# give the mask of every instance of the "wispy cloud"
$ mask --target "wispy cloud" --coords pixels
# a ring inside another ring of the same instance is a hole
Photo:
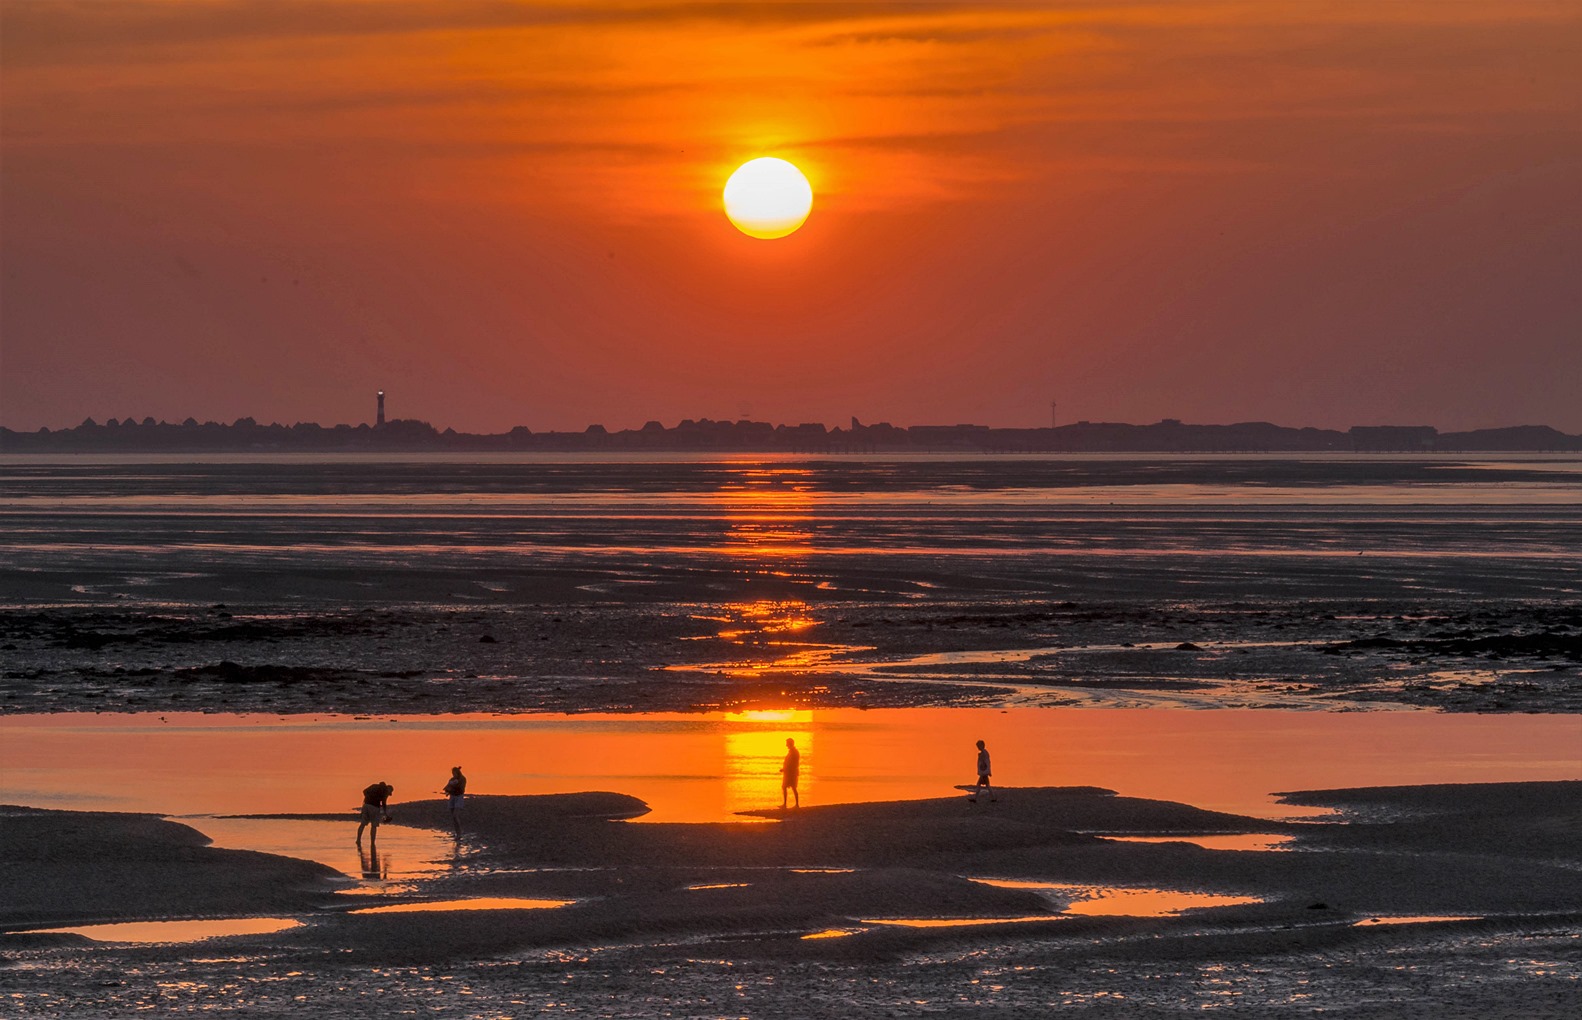
[[[1220,173],[1232,168],[1302,167],[1282,141],[1300,123],[1316,138],[1347,131],[1503,132],[1502,120],[1575,114],[1577,90],[1563,87],[1580,20],[1573,5],[1542,0],[1362,3],[1094,0],[1047,3],[646,3],[399,0],[125,0],[79,3],[2,0],[6,138],[15,150],[57,146],[234,149],[381,161],[384,174],[405,159],[427,181],[447,153],[470,174],[530,175],[545,202],[615,191],[637,206],[674,203],[669,187],[701,189],[733,155],[770,150],[806,155],[829,195],[866,193],[868,203],[930,200],[1082,166]]]

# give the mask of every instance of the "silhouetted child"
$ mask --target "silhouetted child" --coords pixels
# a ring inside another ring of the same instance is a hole
[[[977,740],[976,745],[978,751],[977,758],[977,780],[973,791],[968,798],[970,802],[975,803],[983,790],[989,790],[991,802],[997,801],[997,796],[993,792],[991,784],[991,766],[990,755],[983,740]]]
[[[459,765],[452,767],[451,776],[443,788],[443,793],[447,797],[455,835],[459,837],[460,833],[460,816],[464,801],[467,781]]]
[[[799,807],[799,795],[797,787],[799,778],[800,760],[800,755],[793,738],[786,738],[787,751],[782,766],[782,809],[787,808],[787,798],[788,792],[793,801],[794,806]]]
[[[357,845],[361,845],[364,829],[371,826],[370,843],[376,843],[378,826],[382,823],[390,821],[387,805],[388,798],[393,792],[393,787],[382,780],[365,788],[363,792],[364,800],[360,814],[361,820],[357,832]]]

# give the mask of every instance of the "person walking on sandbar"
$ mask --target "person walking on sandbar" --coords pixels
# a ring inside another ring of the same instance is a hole
[[[377,840],[377,831],[380,824],[391,820],[387,805],[389,796],[393,794],[393,786],[381,780],[365,788],[363,792],[363,802],[360,814],[361,819],[357,832],[356,843],[361,846],[364,829],[371,826],[370,845],[375,844]]]
[[[786,738],[787,751],[782,766],[782,809],[787,808],[787,797],[789,793],[795,807],[800,807],[798,786],[800,763],[800,755],[793,738]]]
[[[455,835],[459,838],[461,834],[460,825],[460,817],[464,801],[467,781],[459,766],[452,766],[451,775],[443,789],[443,793],[447,798]]]
[[[992,772],[990,754],[987,749],[984,741],[980,739],[976,742],[977,752],[977,780],[972,792],[969,796],[969,802],[976,803],[983,790],[988,790],[992,802],[997,801],[997,797],[994,793],[991,784],[991,776]]]

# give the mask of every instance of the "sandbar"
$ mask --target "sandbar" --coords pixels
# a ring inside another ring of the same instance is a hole
[[[1335,809],[1322,820],[1277,822],[1089,788],[1006,788],[993,805],[959,797],[812,807],[711,824],[629,822],[645,805],[620,793],[472,798],[451,865],[374,897],[345,895],[351,880],[317,864],[211,847],[193,828],[150,816],[6,808],[0,846],[0,942],[8,961],[0,986],[19,1016],[112,1016],[143,1008],[245,1008],[254,1015],[291,1015],[308,1001],[320,1015],[373,1016],[379,1009],[448,1007],[470,1015],[527,1015],[556,1003],[594,1015],[847,1016],[870,1010],[945,1016],[1081,1007],[1142,1016],[1221,1003],[1262,1016],[1323,1008],[1343,1015],[1442,1016],[1559,1016],[1575,1001],[1582,939],[1582,782],[1426,786],[1289,792],[1288,801]],[[268,915],[304,921],[281,931],[179,944],[121,945],[61,934],[20,934],[95,922]],[[1037,884],[1229,894],[1257,902],[1144,917],[1068,913],[1072,894],[1033,889]],[[1289,832],[1295,850],[1209,851],[1190,842],[1199,832]],[[560,901],[556,907],[357,913],[373,904],[490,899]],[[403,803],[400,824],[446,831],[447,809],[439,800]],[[1179,839],[1144,843],[1107,840],[1091,830]],[[877,922],[921,917],[959,922],[925,927]]]

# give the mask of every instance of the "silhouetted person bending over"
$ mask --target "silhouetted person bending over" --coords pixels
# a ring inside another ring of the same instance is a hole
[[[983,740],[978,740],[976,744],[977,750],[977,780],[973,791],[969,796],[969,801],[976,803],[983,790],[989,790],[991,801],[997,801],[997,797],[993,792],[990,779],[992,773],[990,755]]]
[[[376,843],[378,826],[382,823],[390,821],[387,805],[388,798],[393,792],[393,787],[382,780],[365,788],[363,792],[364,801],[360,813],[361,820],[357,832],[357,844],[361,846],[363,830],[371,825],[370,843]]]
[[[782,766],[782,809],[787,808],[787,798],[788,792],[793,801],[794,806],[799,807],[799,800],[798,785],[800,765],[800,755],[793,738],[786,738],[787,751]]]
[[[467,781],[459,765],[452,768],[450,777],[444,786],[443,793],[447,797],[455,835],[459,837],[460,833],[460,817],[464,801]]]

